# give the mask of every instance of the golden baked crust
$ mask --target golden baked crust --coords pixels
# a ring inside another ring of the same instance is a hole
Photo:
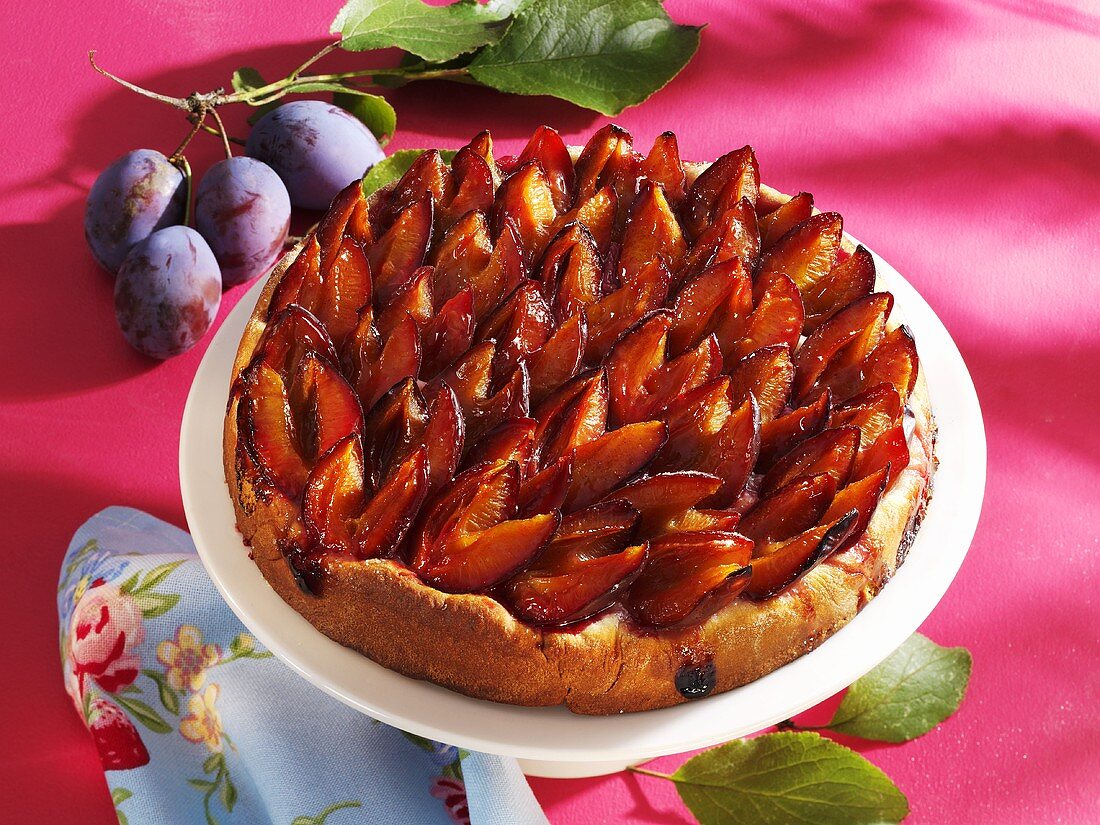
[[[474,697],[527,706],[564,704],[578,713],[601,714],[661,708],[686,701],[675,685],[681,670],[713,662],[715,694],[757,679],[810,650],[854,617],[896,571],[918,526],[932,488],[935,430],[922,368],[908,403],[914,417],[909,464],[882,498],[862,538],[850,548],[827,559],[782,593],[762,601],[735,600],[698,627],[657,632],[639,629],[617,612],[606,613],[589,623],[565,630],[534,628],[519,621],[500,603],[484,595],[448,594],[423,584],[413,572],[392,560],[329,560],[320,596],[301,589],[281,549],[283,540],[304,530],[296,509],[264,481],[244,450],[237,451],[237,396],[231,396],[224,436],[225,471],[240,530],[265,578],[286,602],[329,637],[404,675],[428,680]],[[263,331],[273,291],[297,251],[292,250],[275,268],[248,323],[234,365],[234,382],[251,360]],[[787,197],[762,186],[761,201],[775,207]],[[707,166],[690,165],[689,181]]]

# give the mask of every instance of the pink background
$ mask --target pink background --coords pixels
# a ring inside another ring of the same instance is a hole
[[[912,822],[1096,822],[1100,775],[1100,703],[1097,611],[1100,442],[1095,426],[1100,388],[1100,13],[1080,1],[984,0],[953,4],[910,0],[803,2],[669,2],[678,21],[709,24],[697,59],[670,87],[618,119],[646,146],[660,130],[675,129],[687,158],[708,159],[748,141],[757,148],[766,181],[786,191],[812,190],[819,205],[844,212],[849,229],[906,274],[943,318],[970,365],[984,409],[989,437],[989,486],[978,534],[961,574],[923,630],[939,643],[968,645],[976,664],[962,712],[927,737],[900,747],[865,746],[864,753],[893,777],[912,802]],[[116,88],[88,68],[84,51],[95,46],[104,65],[134,81],[173,95],[223,85],[241,64],[278,77],[314,50],[339,4],[244,0],[216,8],[201,0],[47,3],[5,3],[0,15],[0,53],[4,54],[0,178],[4,354],[0,359],[0,506],[7,531],[3,644],[4,747],[0,749],[0,812],[48,821],[113,822],[113,813],[93,747],[63,693],[56,651],[54,591],[59,559],[75,526],[106,504],[131,504],[183,526],[177,476],[178,427],[186,394],[206,344],[167,364],[153,364],[129,350],[113,325],[110,279],[95,267],[80,235],[84,193],[100,169],[132,147],[172,150],[186,128],[179,113]],[[605,120],[556,101],[505,97],[473,88],[426,84],[390,95],[401,116],[396,146],[459,145],[484,126],[511,152],[538,123],[547,122],[579,142]],[[596,780],[532,782],[553,823],[690,822],[669,784],[622,774]],[[199,172],[217,157],[215,142],[200,137],[191,158]],[[243,134],[243,111],[226,111],[231,126]],[[225,296],[222,317],[243,291],[239,287]],[[654,766],[671,771],[683,758],[670,756]]]

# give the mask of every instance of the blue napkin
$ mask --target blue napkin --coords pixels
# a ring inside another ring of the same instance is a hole
[[[96,743],[121,823],[279,823],[283,825],[423,824],[546,825],[547,821],[514,760],[462,750],[388,727],[343,705],[300,678],[257,643],[218,596],[185,532],[137,510],[113,506],[93,517],[76,532],[64,560],[59,583],[60,644],[67,689]]]

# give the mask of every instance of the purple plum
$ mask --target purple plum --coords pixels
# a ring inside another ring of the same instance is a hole
[[[339,107],[322,101],[306,100],[287,103],[268,113],[255,124],[246,144],[246,154],[270,165],[278,174],[286,186],[292,203],[297,207],[316,210],[326,209],[337,193],[385,157],[384,153],[373,135],[358,119]]]
[[[213,252],[199,233],[186,226],[171,226],[155,232],[134,246],[117,273],[114,297],[116,318],[127,341],[137,350],[153,358],[165,359],[189,350],[205,333],[215,318],[221,299],[221,275]]]
[[[280,255],[288,232],[291,210],[290,200],[285,186],[273,169],[263,162],[247,157],[233,157],[217,163],[206,172],[196,190],[195,211],[195,227],[208,243],[220,267],[223,285],[227,287],[244,282],[266,271]]]
[[[96,260],[111,273],[116,273],[130,249],[155,231],[185,221],[186,185],[182,172],[161,153],[153,150],[140,149],[132,151],[113,162],[95,181],[87,198],[84,224],[86,239]]]

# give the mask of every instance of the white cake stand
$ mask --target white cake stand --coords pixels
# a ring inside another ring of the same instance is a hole
[[[183,417],[180,444],[180,482],[186,516],[201,559],[219,591],[245,626],[278,657],[321,689],[371,717],[411,732],[469,749],[519,758],[525,772],[535,776],[574,777],[607,774],[655,757],[717,744],[761,729],[796,714],[833,695],[875,666],[906,640],[935,608],[956,574],[974,536],[985,491],[986,445],[981,411],[970,375],[954,342],[934,312],[910,284],[886,262],[875,256],[881,283],[895,295],[895,314],[911,326],[917,339],[939,429],[934,498],[904,565],[881,593],[854,620],[813,651],[749,685],[699,701],[657,711],[602,717],[577,716],[562,708],[525,708],[472,699],[435,685],[401,676],[328,639],[285,603],[267,584],[238,535],[222,465],[222,431],[233,359],[243,330],[264,284],[257,282],[234,308],[215,337],[196,374]]]

